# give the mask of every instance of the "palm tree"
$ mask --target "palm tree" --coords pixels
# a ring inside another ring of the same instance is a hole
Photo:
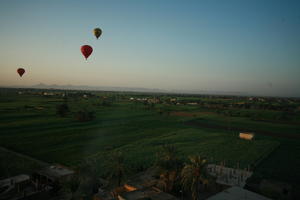
[[[118,151],[113,153],[112,154],[110,158],[109,166],[108,166],[110,170],[110,180],[115,181],[116,181],[118,186],[121,186],[122,181],[125,179],[126,172],[125,161],[124,157],[122,153],[123,152]]]
[[[71,200],[75,199],[74,196],[74,195],[78,190],[80,185],[80,181],[81,182],[79,177],[76,175],[75,175],[66,183],[67,191],[70,191],[71,193]]]
[[[99,160],[89,158],[91,159],[86,159],[78,166],[78,170],[79,174],[78,175],[80,179],[79,192],[76,193],[85,194],[89,197],[93,195],[98,190],[100,183],[100,178],[102,174],[102,168],[99,163]]]
[[[157,167],[161,170],[159,183],[164,191],[169,192],[173,190],[174,186],[174,185],[179,179],[179,172],[182,166],[181,161],[178,156],[178,151],[174,145],[164,145],[163,144],[162,149],[158,155],[157,164],[156,162]]]
[[[177,148],[173,145],[171,145],[165,144],[167,145],[163,145],[161,150],[158,154],[157,157],[158,157],[156,165],[162,169],[169,171],[170,170],[178,170],[181,166],[181,160],[179,159],[178,152]]]
[[[199,156],[191,156],[190,158],[189,156],[190,162],[191,163],[185,165],[181,172],[181,182],[184,190],[187,191],[191,192],[193,200],[198,200],[199,198],[200,191],[202,186],[208,184],[209,178],[206,168],[207,165],[207,161]]]

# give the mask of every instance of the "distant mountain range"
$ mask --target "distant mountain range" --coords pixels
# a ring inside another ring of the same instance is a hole
[[[101,86],[97,86],[77,85],[57,85],[55,84],[49,85],[41,83],[36,85],[28,86],[10,86],[10,88],[26,88],[45,89],[49,89],[70,90],[83,90],[104,91],[118,91],[137,92],[158,93],[167,93],[188,94],[199,94],[220,95],[246,95],[246,93],[237,92],[219,91],[214,91],[198,90],[200,91],[194,90],[167,90],[152,88],[146,88],[126,87],[121,87]]]

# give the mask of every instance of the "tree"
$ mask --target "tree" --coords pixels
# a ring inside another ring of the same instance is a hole
[[[126,172],[125,160],[123,155],[122,152],[118,151],[117,152],[113,152],[110,157],[109,160],[108,166],[110,170],[110,173],[109,178],[111,182],[116,182],[118,186],[121,186],[122,181],[125,180]]]
[[[63,185],[65,186],[65,190],[68,192],[71,192],[71,200],[75,199],[74,196],[75,192],[77,192],[79,188],[81,182],[80,178],[76,175],[74,175],[71,179],[66,181]]]
[[[207,161],[199,156],[191,156],[190,158],[189,156],[190,163],[186,164],[185,165],[181,172],[181,182],[184,190],[188,192],[191,192],[193,200],[198,200],[199,198],[199,194],[203,186],[207,185],[209,181],[209,176],[207,172]]]
[[[159,115],[162,115],[163,113],[163,111],[160,107],[158,110]]]
[[[166,170],[176,170],[180,168],[181,166],[181,160],[179,159],[178,152],[177,148],[173,145],[166,144],[162,146],[160,151],[157,156],[158,158],[156,163],[159,168]]]
[[[93,111],[82,110],[78,111],[75,115],[75,117],[78,121],[83,122],[90,121],[94,119],[95,117],[95,112]]]
[[[62,117],[65,117],[70,110],[69,109],[68,105],[65,103],[63,104],[61,104],[56,107],[56,114]]]
[[[101,163],[103,163],[98,161],[100,160],[88,158],[90,159],[86,159],[82,161],[78,167],[78,173],[80,180],[80,184],[77,195],[84,195],[88,198],[92,198],[93,194],[95,194],[98,190],[101,184],[100,181],[100,177],[102,174],[102,168]]]
[[[182,163],[178,155],[178,151],[174,145],[163,145],[161,150],[158,154],[158,158],[156,164],[157,166],[160,170],[160,179],[159,184],[163,190],[167,192],[171,192],[176,184],[177,183],[179,183],[180,174],[180,170],[182,166]]]

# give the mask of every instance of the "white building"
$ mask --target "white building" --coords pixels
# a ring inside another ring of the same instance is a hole
[[[252,176],[253,172],[250,171],[246,169],[237,169],[226,167],[222,165],[209,164],[207,167],[208,173],[213,176],[216,177],[216,183],[229,186],[233,186],[244,187],[248,178]]]

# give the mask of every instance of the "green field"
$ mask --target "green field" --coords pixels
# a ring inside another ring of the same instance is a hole
[[[47,97],[36,95],[18,95],[10,93],[9,95],[0,95],[0,145],[14,151],[19,152],[50,163],[61,163],[70,166],[75,166],[83,160],[89,158],[101,157],[115,150],[120,150],[124,153],[127,163],[133,169],[145,168],[152,165],[162,144],[175,144],[184,160],[190,155],[201,154],[213,162],[225,161],[230,166],[236,166],[238,162],[241,167],[254,166],[260,160],[266,157],[274,148],[279,147],[268,159],[257,166],[257,170],[263,174],[266,168],[271,174],[278,169],[272,167],[272,163],[277,161],[290,149],[295,151],[292,156],[299,153],[298,141],[292,143],[291,139],[274,137],[259,134],[254,141],[246,141],[238,138],[238,132],[232,129],[237,128],[247,128],[275,133],[300,134],[300,129],[298,125],[290,124],[277,124],[266,122],[252,121],[244,117],[225,117],[221,114],[207,112],[202,108],[187,105],[171,106],[160,104],[151,109],[143,104],[128,101],[128,97],[118,97],[111,106],[101,106],[102,96],[114,96],[114,93],[98,93],[98,96],[87,98],[69,98],[68,102],[71,112],[67,117],[60,117],[56,115],[56,106],[64,102],[62,97]],[[95,120],[87,122],[77,122],[72,113],[82,109],[95,110],[96,116]],[[158,114],[157,109],[165,109],[172,112],[178,111],[195,113],[191,116],[184,116],[168,114]],[[0,152],[1,162],[9,162],[14,159],[13,156],[7,156]],[[291,159],[284,157],[285,163],[276,164],[285,169],[291,165]],[[186,123],[191,120],[201,122],[199,126],[193,126]],[[296,168],[300,166],[300,157],[293,157]],[[10,175],[20,173],[20,170],[10,169]],[[287,172],[280,172],[291,180],[292,175]],[[213,126],[217,124],[223,126],[209,127],[201,126],[201,123]],[[294,171],[299,175],[298,170]]]
[[[4,150],[0,149],[0,171],[1,171],[0,175],[0,179],[8,177],[13,175],[24,174],[30,174],[34,172],[35,170],[39,170],[43,168],[45,165],[39,163],[27,158],[25,158],[14,153],[8,152]]]

